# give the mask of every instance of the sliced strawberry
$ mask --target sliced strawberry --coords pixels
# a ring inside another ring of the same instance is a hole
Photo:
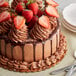
[[[14,24],[16,29],[21,29],[21,28],[25,23],[25,18],[21,16],[16,16],[14,19]]]
[[[58,18],[59,16],[58,12],[57,12],[56,8],[55,8],[52,6],[48,5],[45,10],[46,14],[50,16],[53,16]]]
[[[37,15],[39,17],[41,17],[42,16],[44,12],[39,9]]]
[[[28,8],[33,11],[33,14],[36,15],[37,15],[38,11],[38,7],[39,8],[37,3],[32,3],[28,5]]]
[[[34,16],[33,16],[32,20],[30,22],[29,21],[28,28],[32,28],[38,20],[38,17]]]
[[[9,6],[9,3],[4,0],[0,0],[0,7],[5,7]]]
[[[23,2],[21,2],[19,3],[18,4],[15,9],[16,9],[17,14],[18,13],[22,13],[23,9],[24,11],[25,5]]]
[[[38,23],[39,21],[39,24],[43,27],[47,29],[50,27],[50,21],[48,17],[44,15],[40,17]]]
[[[22,17],[23,15],[26,19],[27,24],[29,22],[30,22],[33,17],[33,12],[30,10],[24,10],[22,13]]]
[[[10,17],[11,17],[9,12],[7,11],[5,11],[1,13],[0,16],[0,23],[6,21],[10,19]]]
[[[46,3],[55,7],[58,6],[59,6],[59,4],[52,0],[46,0]]]

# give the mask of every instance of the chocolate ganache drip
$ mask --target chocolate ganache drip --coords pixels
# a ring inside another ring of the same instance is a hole
[[[8,35],[9,39],[12,41],[17,42],[15,43],[21,42],[25,42],[28,36],[27,29],[27,27],[24,23],[24,27],[23,25],[21,29],[16,29],[14,26],[14,24]]]
[[[50,27],[49,29],[47,29],[43,27],[37,23],[36,24],[30,32],[30,34],[33,39],[38,39],[36,40],[40,39],[38,40],[44,40],[48,38],[50,33],[51,33]]]
[[[10,18],[9,20],[4,22],[0,23],[0,34],[4,34],[8,32],[9,31],[11,26],[12,26],[12,19]]]

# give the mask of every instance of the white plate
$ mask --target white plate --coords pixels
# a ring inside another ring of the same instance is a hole
[[[64,19],[62,21],[63,25],[64,24],[68,27],[72,29],[72,30],[76,30],[76,27],[74,27],[66,23]]]
[[[76,27],[76,3],[73,3],[64,8],[63,12],[62,15],[63,13],[63,18],[71,25],[75,27]]]
[[[62,23],[62,24],[64,27],[72,32],[76,33],[76,30],[71,29],[70,27],[66,26],[66,24]]]

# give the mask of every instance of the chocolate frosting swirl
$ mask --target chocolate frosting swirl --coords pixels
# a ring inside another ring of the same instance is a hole
[[[8,19],[10,20],[0,23],[0,34],[4,34],[8,32],[9,31],[11,26],[12,26],[12,19]]]
[[[10,7],[0,7],[0,13],[2,13],[4,11],[10,11]]]
[[[57,18],[55,17],[49,17],[51,16],[48,17],[52,26],[55,27],[57,26]]]
[[[37,23],[36,24],[30,32],[31,37],[34,39],[44,40],[48,38],[51,32],[50,28],[48,29],[47,29],[43,27]]]
[[[55,17],[48,16],[49,20],[50,20],[51,30],[53,31],[57,26],[57,18]]]
[[[4,33],[8,32],[10,25],[11,27],[12,21],[10,18],[9,20],[8,20],[4,22],[0,23],[0,34],[4,34]],[[10,11],[10,7],[9,6],[7,7],[0,7],[0,14],[4,11]]]
[[[15,43],[21,42],[25,42],[28,36],[27,30],[27,26],[25,25],[20,29],[16,29],[14,26],[14,24],[11,30],[10,28],[10,31],[8,35],[9,39],[12,41],[17,42]]]
[[[45,7],[45,3],[44,0],[33,0],[36,1],[38,4],[40,9],[43,9]]]

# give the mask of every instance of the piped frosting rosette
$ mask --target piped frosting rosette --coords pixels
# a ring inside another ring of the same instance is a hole
[[[50,23],[53,30],[57,25],[57,18],[55,17],[49,17]]]
[[[12,19],[8,19],[10,20],[0,23],[0,34],[4,34],[7,33],[12,25]]]
[[[10,31],[8,35],[9,39],[14,42],[18,43],[19,42],[25,42],[28,36],[27,30],[28,32],[27,27],[25,24],[25,20],[24,17],[18,16],[17,15],[14,19],[14,23],[11,30]]]
[[[48,17],[44,15],[40,17],[38,21],[39,22],[35,24],[35,25],[30,32],[30,34],[33,39],[38,39],[36,40],[40,39],[38,40],[44,40],[48,38],[51,33],[51,29],[50,31],[51,27],[50,22]]]
[[[10,7],[0,7],[0,13],[2,13],[4,11],[10,11]]]
[[[10,28],[10,27],[12,24],[12,20],[10,14],[10,10],[9,3],[7,1],[3,0],[1,1],[3,1],[1,5],[0,3],[0,34],[4,34],[8,32]]]

